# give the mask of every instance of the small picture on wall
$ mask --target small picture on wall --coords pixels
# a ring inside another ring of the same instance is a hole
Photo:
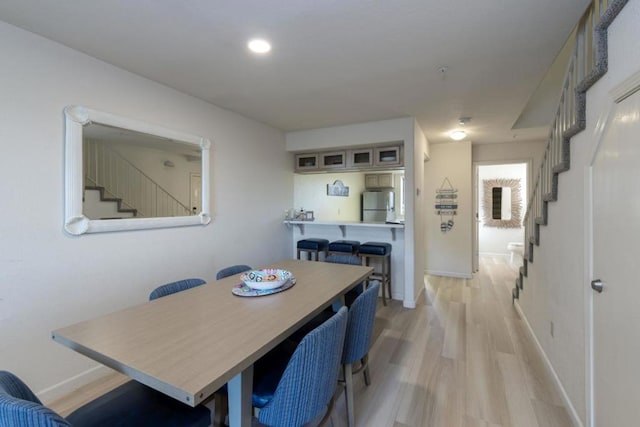
[[[304,213],[305,217],[304,220],[307,221],[313,221],[314,219],[314,212],[312,211],[305,211]]]
[[[332,196],[349,197],[349,187],[344,185],[344,184],[341,180],[337,180],[332,184],[327,184],[327,196]]]

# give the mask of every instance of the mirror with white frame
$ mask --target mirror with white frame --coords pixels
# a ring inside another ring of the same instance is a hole
[[[146,229],[208,224],[211,219],[209,211],[209,140],[198,136],[171,130],[132,119],[90,109],[80,106],[69,106],[64,109],[66,126],[65,147],[65,230],[72,235],[102,232]]]

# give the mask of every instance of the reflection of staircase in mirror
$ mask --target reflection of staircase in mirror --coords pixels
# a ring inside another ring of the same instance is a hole
[[[137,216],[137,209],[130,208],[123,204],[122,199],[114,197],[110,197],[106,192],[104,187],[96,186],[86,186],[84,193],[84,214],[91,219],[115,219],[132,218]]]
[[[97,192],[88,190],[99,190],[100,201],[116,202],[117,206],[112,217],[100,215],[100,219],[132,217],[164,217],[187,216],[192,214],[191,210],[135,165],[115,151],[110,149],[103,143],[89,139],[84,141],[83,158],[85,190],[85,199],[88,194]],[[91,209],[88,205],[85,200],[85,209]],[[89,215],[85,211],[85,216],[94,219]]]

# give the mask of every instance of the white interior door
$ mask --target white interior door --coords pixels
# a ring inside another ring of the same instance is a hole
[[[640,262],[639,258],[640,214],[640,93],[636,92],[613,107],[613,111],[591,166],[593,279],[600,279],[603,285],[601,293],[592,290],[592,357],[592,380],[593,390],[592,403],[594,427],[638,425],[638,413],[640,406]]]
[[[190,204],[191,211],[193,215],[199,214],[202,210],[202,182],[200,174],[192,173],[190,176]]]
[[[475,212],[474,218],[472,223],[473,233],[472,256],[473,272],[477,272],[479,269],[479,205],[480,201],[479,196],[479,186],[478,182],[479,178],[479,165],[474,163],[473,167],[474,171],[473,184],[473,204]]]

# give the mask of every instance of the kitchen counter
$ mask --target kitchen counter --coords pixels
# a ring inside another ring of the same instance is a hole
[[[404,223],[398,223],[374,222],[350,221],[320,221],[316,220],[312,221],[286,220],[284,222],[287,226],[291,227],[295,225],[299,228],[301,236],[304,236],[305,232],[305,226],[309,225],[318,226],[337,226],[341,230],[343,239],[347,237],[347,227],[360,227],[381,228],[385,228],[391,231],[392,240],[396,241],[396,229],[404,229]]]

